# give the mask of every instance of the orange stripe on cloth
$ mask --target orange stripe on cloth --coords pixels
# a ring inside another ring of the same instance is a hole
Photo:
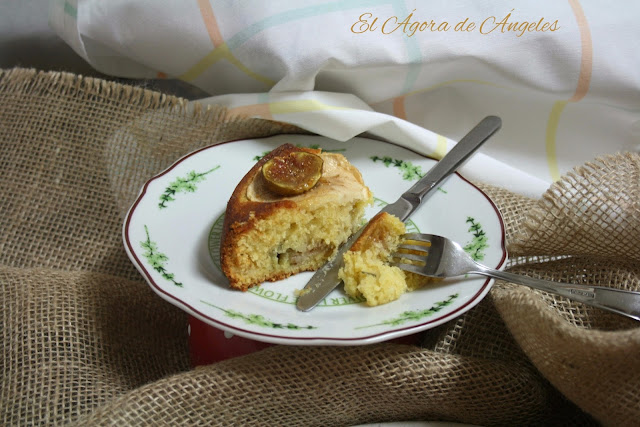
[[[211,66],[221,60],[225,59],[249,77],[261,82],[270,87],[275,85],[275,81],[252,71],[233,55],[232,51],[223,38],[212,7],[208,0],[197,0],[201,15],[214,49],[191,68],[177,78],[189,82],[193,81],[207,70]]]
[[[561,178],[558,164],[556,139],[561,115],[568,103],[580,101],[587,93],[589,89],[592,74],[593,60],[593,50],[591,34],[587,20],[583,10],[578,0],[568,0],[575,16],[580,33],[581,41],[581,57],[580,70],[575,92],[569,100],[555,102],[550,113],[547,124],[546,139],[546,148],[547,160],[551,177],[555,181]]]
[[[405,96],[400,96],[393,99],[393,114],[397,117],[405,120],[407,119],[405,107]]]
[[[569,4],[570,4],[576,17],[579,29],[580,30],[582,55],[580,72],[575,93],[569,102],[576,102],[582,99],[587,93],[589,89],[592,74],[593,60],[593,50],[591,34],[584,12],[578,0],[569,0]]]
[[[216,18],[210,3],[208,0],[198,0],[198,4],[202,18],[210,38],[215,48],[221,45],[225,42],[224,41],[220,31],[218,25]]]

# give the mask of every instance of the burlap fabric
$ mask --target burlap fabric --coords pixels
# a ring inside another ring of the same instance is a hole
[[[386,343],[361,347],[310,347],[280,346],[197,369],[189,369],[186,315],[156,296],[129,262],[121,241],[121,221],[143,182],[185,153],[202,146],[228,140],[298,131],[284,124],[230,116],[223,108],[188,108],[185,100],[125,85],[66,74],[17,69],[0,72],[0,274],[2,310],[0,329],[0,425],[348,425],[398,420],[446,420],[485,425],[636,424],[640,418],[640,331],[633,321],[525,288],[498,282],[488,297],[466,315],[425,333],[422,347]],[[504,213],[512,271],[552,279],[640,290],[640,155],[623,153],[585,165],[551,187],[541,200],[530,200],[494,187],[483,186]]]

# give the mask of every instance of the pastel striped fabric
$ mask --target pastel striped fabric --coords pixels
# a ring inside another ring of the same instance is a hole
[[[201,102],[227,105],[236,114],[290,122],[331,138],[345,140],[365,132],[405,145],[437,159],[482,117],[491,114],[502,116],[503,128],[483,149],[484,155],[466,169],[472,178],[482,179],[534,197],[569,169],[602,154],[639,149],[640,141],[640,3],[623,2],[607,3],[582,0],[552,0],[529,2],[464,0],[460,1],[358,0],[325,1],[201,0],[155,2],[150,0],[52,0],[49,19],[54,30],[97,70],[118,77],[180,79],[201,88],[212,96]]]

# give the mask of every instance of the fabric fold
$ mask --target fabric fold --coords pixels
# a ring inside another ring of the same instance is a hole
[[[309,4],[288,0],[266,5],[239,4],[201,0],[188,3],[168,2],[161,7],[149,0],[111,2],[66,0],[50,0],[51,26],[75,51],[98,71],[120,78],[149,79],[173,79],[193,86],[211,96],[252,100],[244,104],[264,110],[282,108],[279,100],[270,97],[309,92],[326,92],[332,106],[341,103],[344,93],[360,100],[359,114],[347,122],[335,118],[329,109],[310,114],[308,104],[288,105],[289,113],[276,113],[284,121],[306,119],[305,127],[320,134],[349,129],[354,137],[370,119],[373,111],[406,121],[455,142],[485,115],[500,115],[506,124],[483,153],[492,159],[515,169],[508,173],[496,167],[498,177],[515,191],[531,181],[527,194],[537,196],[546,189],[533,184],[553,183],[568,171],[596,157],[620,151],[638,151],[639,84],[636,70],[640,68],[640,58],[631,40],[640,40],[640,27],[634,22],[640,11],[637,3],[612,6],[589,2],[545,0],[530,4],[498,0],[486,3],[469,0],[428,4],[414,0],[346,1],[314,1]],[[376,126],[376,131],[385,134],[398,134],[392,127]],[[524,174],[521,180],[513,180],[518,170]],[[434,147],[424,146],[430,154]]]
[[[258,94],[251,94],[215,97],[198,100],[198,103],[227,107],[230,114],[242,117],[258,117],[292,124],[313,133],[341,141],[345,141],[360,135],[364,135],[396,144],[410,149],[426,156],[439,160],[454,146],[456,142],[410,122],[390,115],[374,111],[355,96],[346,94],[318,92],[272,93],[262,103],[254,103],[263,98]],[[547,182],[495,159],[483,153],[484,148],[459,170],[462,174],[470,179],[502,187],[530,197],[538,197],[549,187]],[[473,123],[468,127],[467,132],[477,123]],[[479,115],[478,122],[485,117]],[[491,139],[486,145],[491,145]]]

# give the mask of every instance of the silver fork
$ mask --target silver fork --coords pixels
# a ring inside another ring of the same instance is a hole
[[[545,291],[612,312],[629,317],[636,320],[640,320],[640,292],[621,290],[599,286],[579,285],[568,284],[533,278],[526,276],[496,270],[480,264],[472,259],[459,244],[445,237],[430,234],[410,233],[402,236],[403,241],[397,249],[411,251],[411,253],[393,252],[392,257],[396,259],[392,264],[403,270],[430,277],[443,278],[459,276],[467,274],[478,274]]]

